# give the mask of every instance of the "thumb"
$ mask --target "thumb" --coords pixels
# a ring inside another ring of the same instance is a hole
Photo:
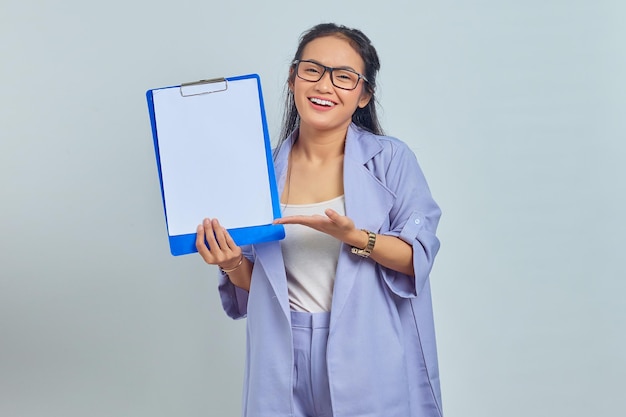
[[[334,210],[329,208],[325,210],[326,217],[327,216],[331,222],[340,227],[350,227],[351,223],[352,223],[350,219],[347,217],[340,214]]]
[[[337,222],[341,216],[334,210],[329,208],[328,207],[325,211],[326,216],[331,220],[334,222]]]

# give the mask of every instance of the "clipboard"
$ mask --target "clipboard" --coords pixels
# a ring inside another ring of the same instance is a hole
[[[195,245],[197,227],[205,217],[217,218],[228,231],[238,246],[283,239],[285,235],[283,225],[272,225],[273,220],[281,216],[270,142],[260,80],[257,74],[239,76],[207,80],[147,90],[146,95],[152,130],[155,153],[171,254],[175,256],[197,252]]]

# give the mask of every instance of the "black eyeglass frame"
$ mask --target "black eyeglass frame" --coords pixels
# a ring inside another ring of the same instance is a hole
[[[326,72],[330,72],[330,79],[332,84],[336,87],[345,90],[350,91],[355,90],[358,86],[361,79],[365,82],[369,84],[369,82],[365,76],[349,68],[341,67],[329,67],[322,64],[316,61],[312,60],[295,60],[291,63],[294,67],[296,76],[301,79],[308,82],[318,82],[322,79]],[[324,69],[319,78],[315,81],[308,80],[302,77],[298,73],[298,68],[300,63],[303,62],[318,65]],[[347,71],[357,75],[358,79],[353,88],[347,88],[339,86],[335,84],[334,80],[333,71],[335,70]]]

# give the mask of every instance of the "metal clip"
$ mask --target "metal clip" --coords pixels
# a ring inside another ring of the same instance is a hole
[[[216,79],[202,80],[194,82],[186,83],[181,84],[180,89],[180,93],[182,97],[186,97],[214,93],[228,90],[228,81],[224,78],[214,78]]]

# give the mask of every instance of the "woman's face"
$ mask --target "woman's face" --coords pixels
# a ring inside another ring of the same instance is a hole
[[[311,128],[315,130],[326,132],[336,130],[347,129],[357,108],[362,108],[367,105],[371,97],[365,85],[365,81],[360,80],[355,90],[345,90],[334,86],[331,81],[330,74],[327,70],[322,78],[316,82],[307,81],[295,76],[291,86],[294,96],[295,104],[299,114],[301,128]],[[347,40],[334,36],[326,36],[315,39],[305,46],[300,60],[311,60],[328,67],[338,68],[349,68],[363,75],[365,68],[363,60]]]

